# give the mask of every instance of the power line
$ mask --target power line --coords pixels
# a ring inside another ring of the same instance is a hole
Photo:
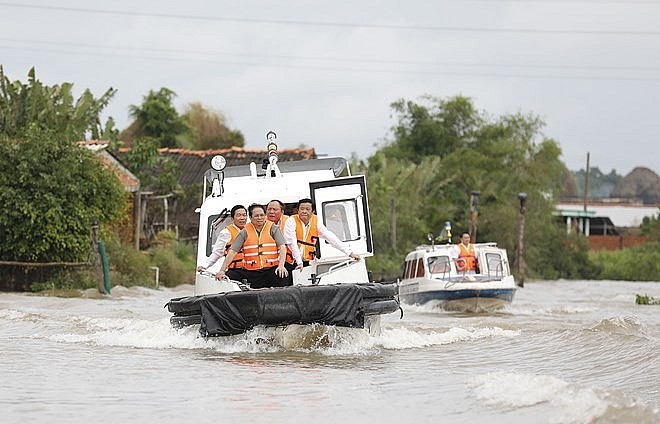
[[[414,66],[420,65],[425,66],[478,67],[516,68],[523,69],[541,69],[607,71],[632,71],[651,72],[660,71],[660,66],[614,66],[592,65],[552,65],[514,64],[479,62],[450,62],[406,60],[349,58],[322,56],[310,56],[259,54],[211,51],[207,50],[175,49],[152,47],[137,47],[133,45],[109,45],[85,43],[48,41],[31,39],[0,38],[0,42],[21,43],[95,49],[104,49],[130,51],[137,51],[191,55],[201,55],[213,57],[226,56],[253,59],[269,59],[305,61],[374,64],[379,65],[384,64]],[[142,57],[120,53],[126,57]],[[40,51],[50,51],[40,47]],[[207,59],[201,58],[202,62]],[[262,62],[254,62],[258,64]]]
[[[264,67],[269,68],[315,70],[316,71],[379,74],[404,74],[456,76],[537,79],[570,80],[619,81],[660,81],[660,77],[643,77],[577,75],[539,74],[529,74],[498,72],[461,71],[443,70],[414,70],[383,68],[363,68],[316,65],[269,63],[261,61],[255,61],[249,62],[243,61],[218,60],[202,58],[183,58],[156,56],[133,55],[118,53],[96,52],[87,52],[8,46],[2,46],[3,48],[23,51],[27,50],[78,56],[89,56],[106,58],[111,57],[172,62],[185,63],[198,62],[219,65]]]
[[[544,34],[599,35],[654,36],[660,35],[660,31],[646,30],[567,30],[545,29],[511,28],[448,27],[444,26],[404,25],[317,21],[286,20],[270,19],[244,18],[199,15],[176,14],[100,9],[95,9],[74,7],[54,6],[0,2],[0,7],[7,7],[65,12],[87,13],[109,15],[159,18],[229,22],[259,24],[335,27],[408,30],[423,31],[466,32]]]

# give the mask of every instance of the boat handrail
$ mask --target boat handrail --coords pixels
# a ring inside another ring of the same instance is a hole
[[[230,284],[236,284],[241,291],[246,291],[250,290],[249,284],[235,280],[230,279],[226,274],[223,278],[217,281],[224,282]],[[197,271],[199,274],[204,276],[209,277],[215,280],[216,278],[216,274],[203,269],[202,271]]]
[[[324,274],[329,274],[341,268],[347,267],[357,262],[355,259],[351,258],[348,259],[333,265],[329,267],[328,271]]]

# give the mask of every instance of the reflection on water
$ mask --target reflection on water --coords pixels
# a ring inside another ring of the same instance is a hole
[[[110,298],[91,293],[85,298],[58,298],[21,294],[0,294],[0,341],[4,358],[0,365],[0,402],[6,422],[120,422],[149,423],[159,420],[174,422],[219,419],[238,422],[332,422],[362,419],[386,423],[438,421],[516,423],[660,422],[660,348],[660,306],[634,304],[636,292],[660,298],[660,284],[625,282],[558,282],[531,282],[519,291],[510,308],[491,314],[452,314],[431,306],[406,307],[403,320],[396,313],[383,317],[383,334],[371,337],[365,331],[316,325],[281,328],[257,328],[245,334],[222,338],[201,339],[195,328],[172,329],[169,324],[169,313],[161,307],[170,298],[187,294],[190,286],[158,291],[140,288],[114,288]]]

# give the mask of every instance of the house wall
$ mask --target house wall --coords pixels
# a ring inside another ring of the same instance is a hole
[[[591,250],[598,251],[608,251],[619,250],[644,244],[648,242],[647,236],[623,236],[619,235],[615,236],[599,235],[592,235],[586,238]]]

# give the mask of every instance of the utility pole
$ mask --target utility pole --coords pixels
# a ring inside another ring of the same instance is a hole
[[[397,234],[396,233],[396,212],[395,197],[393,194],[390,199],[391,207],[391,246],[393,251],[396,251]]]
[[[471,195],[470,210],[471,214],[469,228],[469,233],[473,244],[477,242],[477,225],[478,217],[479,201],[480,191],[472,190]]]
[[[583,207],[585,213],[587,211],[588,197],[589,180],[590,166],[590,154],[591,153],[587,152],[586,165],[585,175],[584,188],[584,200]]]
[[[527,193],[523,192],[518,193],[518,198],[520,202],[519,224],[518,245],[516,263],[517,266],[518,280],[517,284],[520,288],[524,286],[525,275],[524,252],[524,236],[525,214],[525,204],[527,196]]]

